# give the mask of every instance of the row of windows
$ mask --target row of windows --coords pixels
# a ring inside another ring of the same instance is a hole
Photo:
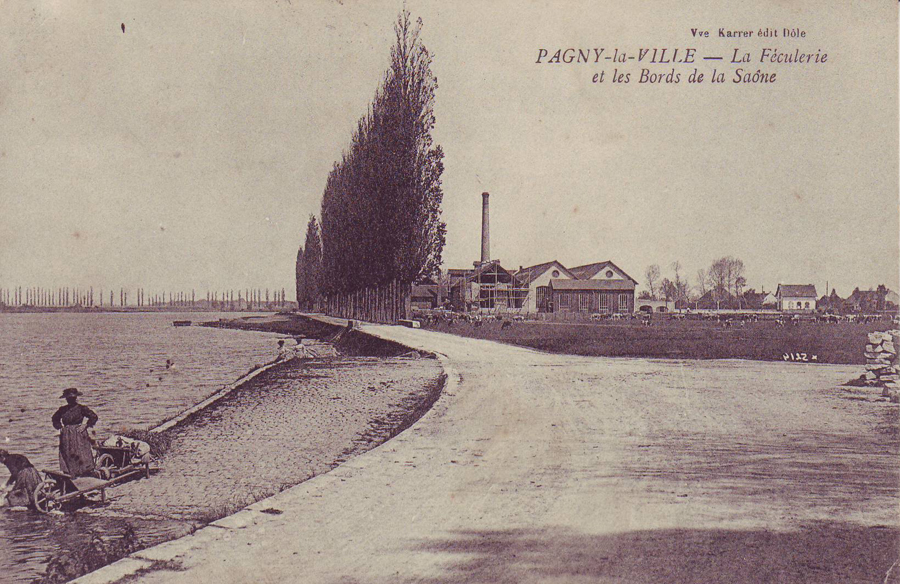
[[[584,312],[588,312],[592,310],[595,305],[594,302],[595,295],[587,293],[561,293],[557,295],[559,308],[564,309],[572,308]],[[611,306],[612,294],[599,294],[599,312],[609,312],[614,308]],[[626,293],[619,293],[616,299],[617,300],[616,307],[620,311],[628,309],[630,295]]]

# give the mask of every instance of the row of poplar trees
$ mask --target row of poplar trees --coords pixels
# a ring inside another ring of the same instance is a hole
[[[435,124],[434,103],[437,80],[431,70],[432,57],[420,38],[422,21],[411,22],[409,11],[403,10],[395,25],[396,41],[391,51],[391,63],[365,115],[359,120],[349,146],[328,176],[321,206],[321,222],[313,216],[308,221],[305,243],[297,256],[297,294],[301,307],[310,306],[318,295],[352,291],[393,281],[408,283],[438,273],[447,227],[441,219],[443,152],[439,145],[435,145],[431,134]]]

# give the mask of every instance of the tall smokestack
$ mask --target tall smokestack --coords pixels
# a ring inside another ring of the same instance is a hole
[[[482,195],[483,199],[482,218],[482,230],[481,253],[481,262],[486,263],[490,261],[490,244],[489,221],[489,192],[483,192]]]

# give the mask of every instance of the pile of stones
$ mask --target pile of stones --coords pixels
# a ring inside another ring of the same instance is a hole
[[[866,370],[865,379],[867,385],[884,387],[883,395],[887,397],[897,396],[900,388],[900,367],[898,367],[898,357],[897,350],[900,345],[900,330],[891,330],[884,332],[874,332],[868,334],[868,342],[865,353],[866,361]]]

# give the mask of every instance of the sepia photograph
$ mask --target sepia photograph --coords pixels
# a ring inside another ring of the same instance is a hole
[[[0,569],[1,583],[620,584],[900,584],[900,8],[891,1],[617,2],[610,0],[193,0],[11,0],[0,18]]]

